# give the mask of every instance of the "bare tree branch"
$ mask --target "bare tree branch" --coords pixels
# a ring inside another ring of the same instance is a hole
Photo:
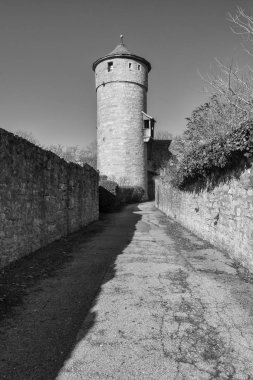
[[[230,28],[234,34],[239,35],[241,35],[246,42],[251,45],[253,44],[253,17],[246,14],[244,10],[240,7],[237,7],[236,14],[233,16],[230,12],[228,15],[228,21],[232,23],[235,26],[231,26]],[[246,44],[242,44],[243,50],[248,54],[252,56],[253,56],[253,50],[252,50],[244,45]]]

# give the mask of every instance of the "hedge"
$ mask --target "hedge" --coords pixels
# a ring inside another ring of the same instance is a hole
[[[172,184],[180,188],[184,188],[185,186],[198,180],[207,178],[211,173],[218,169],[224,169],[234,167],[243,157],[246,161],[253,157],[253,120],[242,124],[238,127],[227,133],[221,138],[212,140],[209,144],[202,145],[196,148],[192,148],[183,158],[177,170],[172,179]]]

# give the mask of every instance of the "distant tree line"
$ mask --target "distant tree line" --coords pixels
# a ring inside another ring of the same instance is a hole
[[[90,144],[85,147],[81,148],[80,146],[76,145],[69,146],[63,147],[62,144],[45,146],[40,143],[38,139],[35,138],[31,132],[20,130],[13,132],[21,137],[42,148],[50,151],[56,154],[68,162],[73,162],[82,165],[86,163],[96,169],[97,153],[97,146],[96,141],[92,141]]]

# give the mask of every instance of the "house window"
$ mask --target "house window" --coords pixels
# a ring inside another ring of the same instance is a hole
[[[138,64],[138,70],[141,70],[141,66],[142,65]]]
[[[107,66],[108,72],[112,71],[113,69],[113,62],[111,61],[109,62],[108,62]]]
[[[133,68],[132,67],[132,63],[129,63],[129,69]]]

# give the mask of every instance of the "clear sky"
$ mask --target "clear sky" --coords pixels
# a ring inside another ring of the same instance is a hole
[[[85,146],[96,138],[96,97],[94,83],[94,75],[91,66],[96,59],[109,53],[119,42],[119,35],[124,34],[126,44],[130,51],[151,61],[152,67],[149,77],[148,111],[157,121],[157,129],[167,130],[174,135],[181,133],[185,127],[185,119],[195,107],[203,103],[205,99],[203,92],[204,83],[198,74],[198,70],[203,74],[210,72],[210,67],[215,68],[215,56],[226,62],[236,61],[250,63],[250,58],[242,53],[239,37],[232,33],[227,18],[228,12],[235,13],[237,5],[243,7],[249,15],[253,13],[253,0],[95,0],[0,0],[0,127],[12,131],[19,129],[31,132],[44,145],[56,144]]]

